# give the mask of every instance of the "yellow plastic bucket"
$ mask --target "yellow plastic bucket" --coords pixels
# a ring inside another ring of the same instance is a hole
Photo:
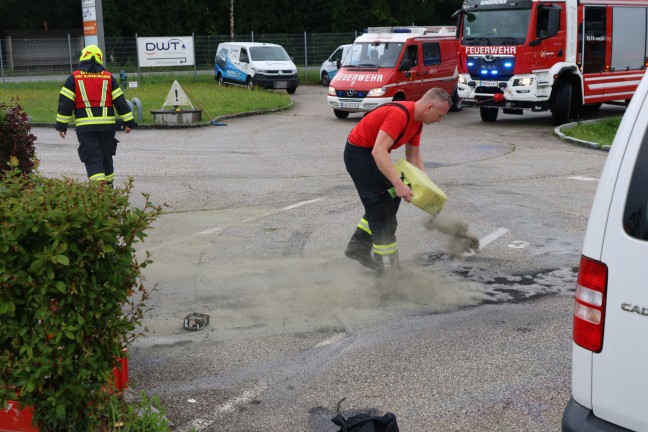
[[[425,173],[415,166],[403,159],[399,159],[394,163],[394,167],[401,178],[405,178],[409,183],[413,193],[411,203],[422,210],[433,215],[437,214],[442,210],[443,206],[447,199],[446,195]]]

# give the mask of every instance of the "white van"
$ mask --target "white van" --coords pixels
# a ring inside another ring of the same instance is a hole
[[[270,89],[286,89],[289,94],[294,94],[298,86],[298,69],[284,48],[279,45],[267,43],[239,42],[219,43],[215,57],[215,78],[219,85],[230,84],[246,86],[251,89],[255,86]]]
[[[644,75],[622,119],[599,181],[586,232],[576,287],[573,323],[572,373],[572,397],[563,413],[562,430],[566,432],[630,431],[648,431],[648,132],[648,76]]]
[[[350,50],[353,44],[346,44],[338,47],[322,64],[320,68],[320,81],[323,86],[328,86],[333,78],[340,68],[343,61],[346,56]]]

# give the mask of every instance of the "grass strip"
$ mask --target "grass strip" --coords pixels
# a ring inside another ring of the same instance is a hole
[[[136,89],[125,85],[124,93],[128,100],[139,99],[143,109],[142,118],[137,121],[141,124],[154,124],[150,111],[161,109],[174,81],[177,81],[193,102],[194,108],[203,109],[203,121],[226,115],[280,108],[290,104],[290,96],[284,91],[265,90],[256,88],[252,91],[236,86],[219,86],[211,75],[181,76],[171,74],[148,76],[138,83]],[[0,101],[7,103],[14,101],[23,107],[33,123],[55,123],[59,92],[64,82],[46,81],[38,82],[8,83],[0,89]]]
[[[607,118],[594,122],[580,124],[571,128],[562,129],[561,132],[567,136],[578,139],[603,145],[612,145],[615,136],[621,120],[621,117],[616,117],[612,118]]]

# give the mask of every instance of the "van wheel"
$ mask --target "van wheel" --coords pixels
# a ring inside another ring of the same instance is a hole
[[[340,119],[345,119],[349,116],[349,112],[333,109],[335,110],[333,110],[336,117]]]
[[[498,116],[499,110],[498,108],[480,107],[480,114],[483,122],[495,122]]]
[[[296,87],[294,88],[288,88],[287,91],[288,94],[294,94],[296,91]]]
[[[254,88],[254,83],[252,78],[250,77],[248,77],[246,81],[246,86],[249,91],[252,91]]]
[[[456,112],[461,111],[463,107],[462,100],[458,95],[457,89],[456,88],[452,95],[452,105],[450,109],[450,111]]]
[[[327,72],[323,72],[321,76],[321,84],[326,87],[327,86],[330,84],[330,78]]]
[[[566,81],[561,82],[556,90],[552,108],[552,115],[553,125],[557,126],[568,122],[570,118],[572,91],[571,82]]]
[[[217,81],[219,86],[223,86],[224,85],[224,81],[223,76],[219,73],[216,78]]]

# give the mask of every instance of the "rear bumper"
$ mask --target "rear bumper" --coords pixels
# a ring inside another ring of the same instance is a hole
[[[563,414],[562,423],[562,432],[629,432],[628,429],[618,426],[596,417],[590,409],[586,408],[574,401],[571,397]]]

